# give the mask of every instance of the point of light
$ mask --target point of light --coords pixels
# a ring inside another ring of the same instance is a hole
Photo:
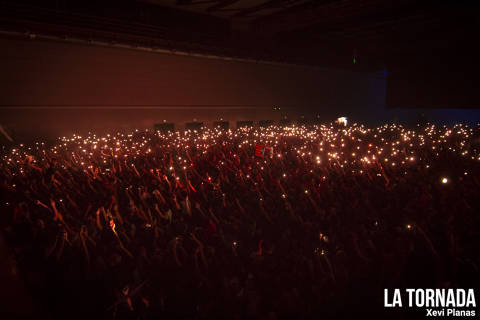
[[[341,117],[337,118],[336,122],[339,124],[341,124],[345,126],[346,126],[348,121],[347,118],[348,117]]]

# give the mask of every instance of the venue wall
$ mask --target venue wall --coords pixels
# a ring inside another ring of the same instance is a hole
[[[193,120],[209,122],[221,119],[233,121],[246,120],[279,119],[285,117],[318,117],[327,120],[343,115],[367,119],[372,110],[385,109],[386,76],[382,73],[367,73],[287,65],[222,60],[90,45],[32,39],[0,38],[0,124],[18,136],[55,136],[90,131],[103,132],[136,128],[152,128],[153,124],[165,121],[179,124]],[[278,106],[281,110],[274,111],[273,106]]]

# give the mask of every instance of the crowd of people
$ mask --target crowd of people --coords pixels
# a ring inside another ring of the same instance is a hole
[[[162,133],[145,130],[99,137],[95,135],[63,137],[50,146],[40,142],[3,148],[0,163],[1,230],[15,260],[15,265],[40,313],[48,318],[169,319],[285,319],[336,318],[356,314],[403,316],[405,311],[383,308],[383,288],[479,288],[480,216],[480,128],[458,124],[452,127],[428,125],[409,129],[394,124],[371,128],[360,125],[323,124],[325,125],[224,129]],[[268,147],[263,155],[255,154],[257,144]]]

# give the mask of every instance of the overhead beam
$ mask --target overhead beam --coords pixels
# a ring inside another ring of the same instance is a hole
[[[176,5],[183,6],[197,5],[199,4],[214,3],[219,1],[217,0],[196,0],[198,1],[190,0],[177,0],[176,3]]]
[[[408,0],[399,2],[392,0],[381,1],[377,0],[327,0],[325,1],[308,3],[294,7],[287,11],[283,11],[259,18],[252,22],[252,28],[265,34],[272,34],[302,29],[320,23],[326,26],[345,22],[345,20],[353,17],[366,16],[373,13],[381,11],[395,11],[400,6],[405,7],[416,1]]]
[[[298,5],[298,3],[303,3],[311,1],[309,0],[269,0],[263,3],[252,7],[246,8],[236,13],[232,16],[232,18],[236,18],[245,17],[257,12],[269,9],[280,8],[280,10],[284,8],[289,8],[295,5]]]
[[[216,1],[217,3],[207,8],[206,11],[209,12],[219,11],[235,3],[241,1],[239,0],[224,0],[220,1]]]

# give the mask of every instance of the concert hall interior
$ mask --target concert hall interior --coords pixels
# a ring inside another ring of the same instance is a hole
[[[470,302],[480,284],[479,232],[480,224],[480,121],[479,4],[460,0],[206,0],[6,0],[0,2],[0,279],[3,284],[0,311],[1,319],[31,318],[48,319],[304,319],[357,317],[391,319],[424,317],[444,308],[447,315],[474,316],[476,306],[440,295],[464,289]],[[413,301],[408,299],[406,288],[417,288]]]

